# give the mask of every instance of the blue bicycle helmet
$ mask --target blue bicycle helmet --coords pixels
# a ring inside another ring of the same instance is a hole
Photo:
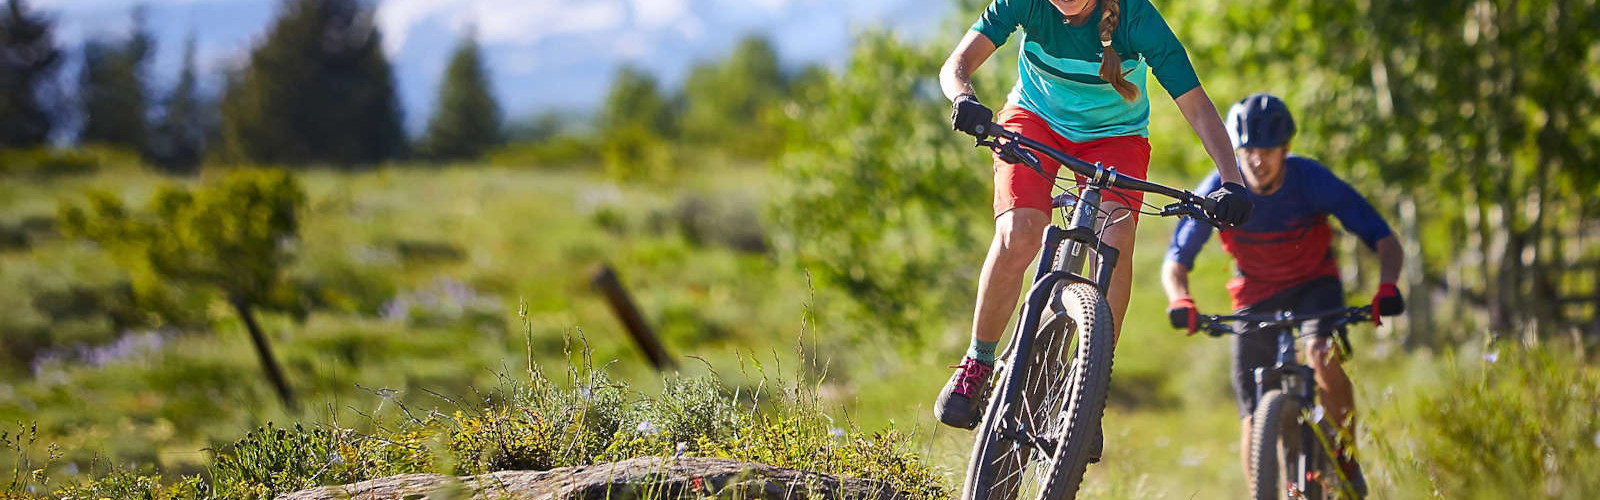
[[[1234,148],[1271,148],[1287,145],[1296,131],[1293,119],[1285,103],[1277,97],[1267,93],[1259,93],[1248,96],[1232,106],[1228,114],[1227,129]]]

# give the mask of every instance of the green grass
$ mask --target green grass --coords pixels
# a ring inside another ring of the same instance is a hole
[[[263,318],[274,347],[305,407],[298,415],[281,408],[264,382],[243,330],[222,306],[203,311],[212,328],[167,333],[150,349],[126,346],[122,356],[98,365],[73,358],[0,370],[0,422],[38,422],[38,440],[17,449],[45,458],[54,443],[61,457],[41,473],[48,489],[93,477],[106,478],[105,488],[145,488],[140,477],[159,473],[178,496],[202,487],[182,476],[222,477],[217,456],[270,421],[283,431],[302,421],[310,433],[335,420],[353,436],[404,429],[396,400],[421,416],[436,408],[449,417],[456,406],[429,393],[464,401],[515,401],[491,392],[526,365],[565,366],[564,339],[580,333],[591,342],[593,361],[638,398],[672,392],[676,381],[718,375],[723,388],[747,394],[767,380],[802,380],[816,388],[815,417],[866,435],[891,426],[899,431],[883,440],[919,454],[951,492],[960,486],[971,434],[937,426],[930,417],[933,397],[967,343],[965,318],[919,333],[922,347],[910,347],[836,319],[833,292],[812,289],[804,273],[765,253],[741,252],[776,181],[758,167],[714,165],[668,184],[614,184],[581,169],[552,171],[459,165],[446,168],[394,167],[359,173],[316,171],[303,174],[310,198],[293,275],[317,284],[326,305],[301,322],[280,315]],[[1562,460],[1536,473],[1562,499],[1594,494],[1596,486],[1577,480],[1597,455],[1594,403],[1540,406],[1541,401],[1579,398],[1595,367],[1565,358],[1534,358],[1513,382],[1489,384],[1480,351],[1452,358],[1402,352],[1366,328],[1357,328],[1353,373],[1363,425],[1361,444],[1379,498],[1424,498],[1479,485],[1472,477],[1529,488],[1520,469],[1484,469],[1483,453],[1514,454],[1518,460],[1542,465],[1541,453]],[[1118,350],[1105,463],[1090,469],[1086,498],[1226,498],[1244,495],[1224,340],[1186,336],[1165,326],[1165,301],[1156,274],[1173,221],[1145,216],[1139,232],[1133,301]],[[53,317],[38,310],[37,293],[80,285],[114,286],[122,274],[103,254],[81,243],[48,239],[0,253],[0,337],[70,354],[80,342],[104,344],[119,336],[102,319]],[[168,179],[127,169],[90,176],[36,179],[0,184],[0,220],[52,215],[57,204],[91,187],[115,190],[136,203]],[[662,378],[650,370],[588,284],[589,273],[601,262],[612,263],[674,355],[703,357],[681,363],[685,379]],[[1202,311],[1224,311],[1228,263],[1218,249],[1204,252],[1191,283]],[[474,471],[515,463],[464,452],[429,457],[431,470]],[[443,299],[397,318],[383,318],[384,305],[396,297]],[[1479,417],[1526,386],[1543,388],[1515,406],[1527,412]],[[1537,447],[1502,449],[1473,441],[1476,435],[1540,440]],[[317,479],[317,483],[399,470],[371,468]],[[781,462],[785,456],[752,448],[730,455]],[[0,454],[0,472],[15,469],[23,453]],[[1490,399],[1452,400],[1465,386]],[[525,332],[515,318],[522,301],[529,310]],[[463,423],[454,417],[438,421],[441,429]],[[473,291],[467,300],[450,296],[464,287]],[[1371,291],[1352,286],[1353,302]],[[630,452],[663,452],[649,443]]]

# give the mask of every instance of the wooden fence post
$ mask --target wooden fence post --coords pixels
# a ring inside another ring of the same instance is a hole
[[[645,321],[610,265],[603,262],[592,278],[591,284],[604,296],[614,313],[655,369],[661,371],[675,367],[675,364]]]

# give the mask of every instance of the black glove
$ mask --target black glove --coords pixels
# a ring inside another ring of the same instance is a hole
[[[1211,216],[1226,225],[1237,226],[1244,224],[1249,220],[1253,207],[1252,202],[1248,199],[1248,195],[1245,187],[1237,183],[1228,182],[1209,194],[1206,198],[1215,201]]]
[[[957,96],[953,101],[951,118],[954,129],[975,136],[979,136],[978,127],[993,122],[993,112],[978,101],[974,94],[964,93]]]
[[[1197,308],[1190,297],[1186,296],[1170,302],[1168,311],[1170,324],[1175,328],[1184,329],[1191,335],[1197,331],[1199,325]]]
[[[1373,298],[1374,315],[1389,316],[1398,315],[1403,313],[1405,309],[1405,304],[1402,295],[1394,283],[1381,283],[1376,294]]]

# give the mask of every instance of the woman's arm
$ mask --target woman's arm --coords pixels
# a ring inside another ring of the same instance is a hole
[[[1176,104],[1201,141],[1205,149],[1212,159],[1224,183],[1244,184],[1231,143],[1218,111],[1202,87],[1198,86],[1174,99]]]
[[[954,100],[956,96],[964,93],[975,94],[971,81],[971,74],[996,51],[996,46],[988,37],[977,31],[968,31],[941,68],[940,75],[940,82],[943,93],[949,99]]]

